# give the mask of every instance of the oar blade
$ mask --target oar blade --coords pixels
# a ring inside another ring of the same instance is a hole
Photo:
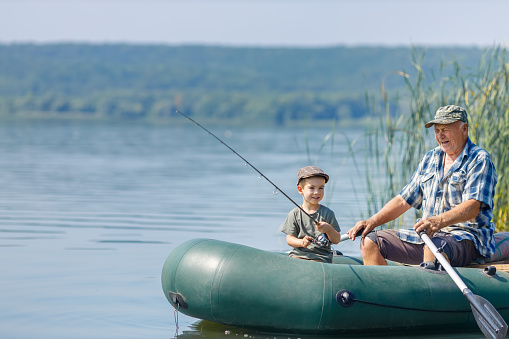
[[[504,320],[490,302],[482,297],[477,295],[473,295],[476,301],[476,308],[471,302],[471,307],[476,321],[483,334],[488,338],[498,339],[502,339],[506,337],[508,326]],[[479,306],[480,310],[477,309]]]

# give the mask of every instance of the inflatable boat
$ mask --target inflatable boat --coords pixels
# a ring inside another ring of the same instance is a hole
[[[297,259],[278,253],[261,250],[243,245],[208,239],[196,239],[181,244],[167,257],[162,272],[162,284],[165,296],[174,308],[188,316],[236,327],[274,333],[330,334],[400,332],[450,332],[479,331],[469,303],[446,272],[390,262],[389,266],[364,266],[360,258],[344,256],[335,256],[332,264]],[[488,300],[505,320],[509,321],[509,274],[502,269],[495,270],[495,266],[479,265],[475,268],[455,268],[458,274],[472,292]]]

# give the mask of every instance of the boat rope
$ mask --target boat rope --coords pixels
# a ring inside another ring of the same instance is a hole
[[[316,224],[319,222],[316,220],[299,205],[293,200],[284,192],[269,179],[248,161],[238,153],[219,138],[207,129],[187,115],[177,110],[176,113],[180,114],[204,130],[210,135],[216,139],[244,161],[246,165],[248,165],[252,168],[271,184],[277,190],[273,192],[280,192],[305,214]]]
[[[393,305],[389,305],[373,302],[362,300],[357,299],[354,297],[355,298],[351,298],[351,300],[357,302],[365,304],[383,307],[393,308],[398,309],[414,311],[428,312],[449,313],[470,313],[473,311],[469,308],[468,310],[445,310],[429,309],[425,309],[409,307],[399,306]],[[495,308],[498,310],[504,310],[509,309],[509,307],[505,307],[501,308]]]
[[[177,302],[176,305],[177,306],[174,311],[174,319],[176,327],[175,339],[176,337],[177,339],[178,335],[179,325],[178,320],[179,322],[178,317],[179,307],[180,303]]]

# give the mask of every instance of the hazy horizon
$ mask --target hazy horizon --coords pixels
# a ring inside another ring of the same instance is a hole
[[[509,21],[505,18],[509,12],[509,1],[489,0],[481,2],[469,0],[425,1],[389,0],[385,1],[367,0],[349,1],[317,0],[312,2],[300,0],[189,0],[185,1],[169,0],[0,0],[0,44],[33,43],[37,44],[58,43],[104,43],[237,46],[242,47],[296,47],[363,46],[401,47],[410,46],[489,47],[495,45],[506,45],[509,40]]]

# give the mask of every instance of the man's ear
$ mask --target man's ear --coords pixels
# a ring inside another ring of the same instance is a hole
[[[468,123],[464,123],[462,127],[463,127],[463,131],[464,133],[468,133],[468,127],[469,129]]]

